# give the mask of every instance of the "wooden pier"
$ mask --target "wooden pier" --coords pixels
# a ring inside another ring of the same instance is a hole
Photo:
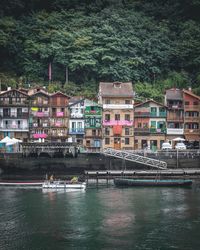
[[[180,179],[181,178],[186,179],[184,178],[200,179],[200,169],[169,169],[167,170],[120,170],[115,170],[95,171],[85,171],[85,178],[87,183],[91,180],[95,180],[95,181],[98,186],[99,181],[104,179],[107,183],[117,177],[137,178],[143,178],[147,179],[158,178],[162,179],[163,178],[168,179],[172,178],[174,179],[178,178]]]
[[[66,157],[68,155],[72,155],[70,156],[76,157],[78,152],[76,143],[67,143],[55,142],[51,142],[37,143],[33,142],[31,143],[22,143],[20,144],[21,150],[23,157],[27,157],[33,154],[37,155],[38,157],[43,153],[45,153],[49,155],[49,157],[53,157],[54,156],[58,153],[63,155],[63,157]]]

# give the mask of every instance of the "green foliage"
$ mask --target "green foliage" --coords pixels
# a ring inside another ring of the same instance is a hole
[[[98,81],[133,81],[140,96],[162,100],[162,94],[165,89],[171,87],[186,87],[191,86],[198,90],[200,62],[200,27],[198,11],[200,7],[199,1],[178,0],[172,1],[143,0],[139,1],[125,0],[46,0],[42,1],[36,0],[2,0],[0,14],[0,73],[10,72],[10,81],[17,85],[20,76],[23,80],[23,84],[34,84],[35,82],[47,85],[48,81],[48,64],[52,62],[52,74],[53,82],[48,86],[51,92],[60,89],[71,95],[83,94],[89,97],[96,97]],[[70,84],[65,85],[65,71],[68,67]],[[2,82],[7,80],[1,78]]]

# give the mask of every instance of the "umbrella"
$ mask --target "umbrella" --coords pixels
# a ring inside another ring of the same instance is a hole
[[[0,143],[5,143],[12,142],[12,139],[7,136],[1,140]]]
[[[178,138],[173,139],[173,141],[185,141],[185,139],[180,137],[176,137]]]
[[[18,143],[22,142],[22,140],[14,138],[12,138],[12,141],[16,143]]]

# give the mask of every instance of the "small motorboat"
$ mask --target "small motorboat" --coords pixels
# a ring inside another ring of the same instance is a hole
[[[42,188],[45,189],[68,189],[85,190],[86,188],[86,183],[84,182],[70,182],[58,180],[53,180],[55,181],[46,181],[42,184]]]
[[[191,186],[192,184],[192,180],[176,179],[139,179],[119,178],[115,178],[114,180],[114,184],[117,186],[125,186],[123,187],[137,186],[150,187],[148,186],[155,187],[180,187]]]

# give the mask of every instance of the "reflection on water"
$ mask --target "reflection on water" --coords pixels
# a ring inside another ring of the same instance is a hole
[[[200,215],[200,189],[168,188],[141,188],[119,189],[112,187],[113,188],[92,189],[73,191],[57,190],[5,189],[0,189],[0,249],[7,250],[19,250],[24,249],[35,250],[86,249],[129,249],[178,249],[187,250],[199,248]]]

